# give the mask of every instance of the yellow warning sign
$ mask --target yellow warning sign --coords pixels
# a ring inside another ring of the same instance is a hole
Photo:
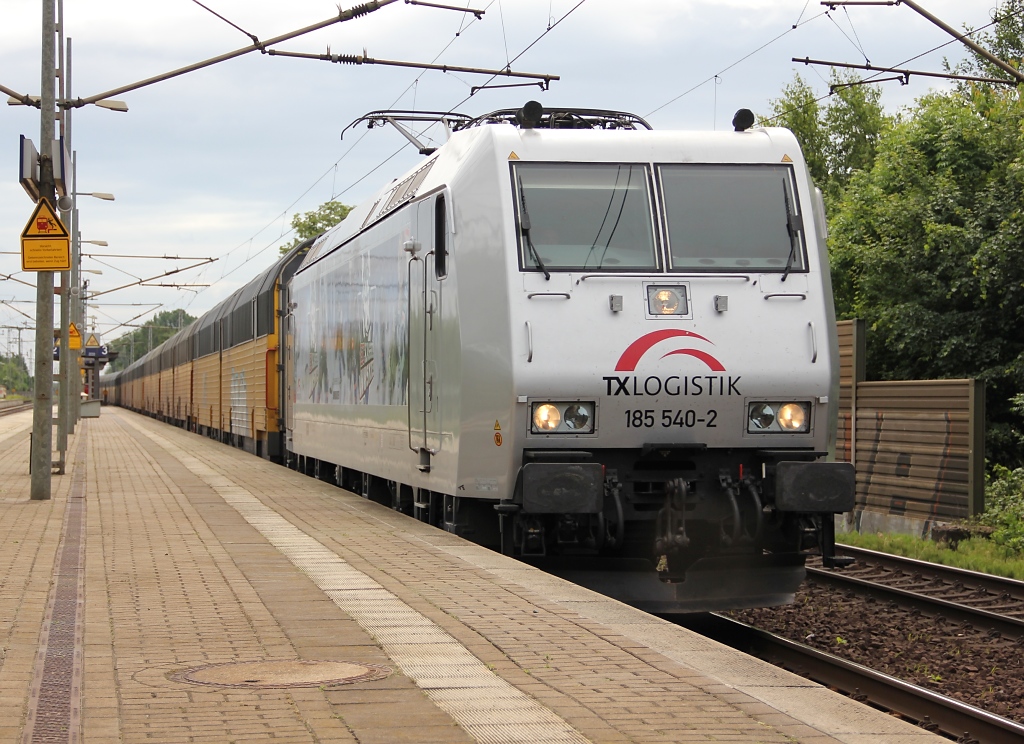
[[[88,338],[85,343],[85,348],[95,348],[100,346],[99,342],[94,334],[90,334]]]
[[[787,154],[784,154],[784,155],[781,162],[786,163],[792,163],[793,161],[791,157]]]
[[[496,446],[502,446],[503,440],[502,435],[499,433],[495,433],[494,436],[494,442]]]
[[[71,256],[69,234],[46,199],[40,199],[29,221],[22,232],[21,239],[22,271],[66,271],[71,269]]]
[[[28,223],[22,233],[21,238],[69,238],[68,232],[46,199],[40,199]]]
[[[511,160],[520,160],[520,158],[513,150],[509,155],[508,159]]]
[[[70,241],[66,238],[59,238],[52,240],[34,238],[30,239],[22,238],[22,271],[69,271],[71,267],[71,260]]]
[[[501,431],[501,428],[498,420],[495,421],[494,430],[497,431]]]
[[[69,348],[73,350],[81,349],[82,345],[82,339],[81,334],[73,322],[69,324]]]

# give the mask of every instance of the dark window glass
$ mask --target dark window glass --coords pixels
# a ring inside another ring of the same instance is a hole
[[[782,165],[660,165],[659,170],[666,221],[671,271],[711,270],[737,270],[782,271],[803,271],[806,267],[801,221],[790,168]]]
[[[648,169],[642,165],[618,164],[531,164],[515,165],[514,184],[519,220],[521,267],[540,271],[539,258],[546,270],[581,270],[596,271],[653,270],[658,268],[649,186]]]
[[[435,200],[434,221],[435,232],[434,251],[435,274],[438,279],[446,277],[448,272],[447,263],[448,252],[447,239],[447,221],[444,194],[437,196]]]
[[[273,331],[274,297],[274,284],[271,282],[270,289],[263,292],[257,296],[256,303],[256,336],[261,337],[266,335]]]

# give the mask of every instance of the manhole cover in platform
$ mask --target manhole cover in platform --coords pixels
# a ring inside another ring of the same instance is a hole
[[[184,682],[222,687],[240,687],[263,688],[330,686],[372,681],[383,679],[391,674],[391,669],[376,665],[342,661],[290,660],[274,661],[236,662],[203,666],[172,675],[173,679]]]

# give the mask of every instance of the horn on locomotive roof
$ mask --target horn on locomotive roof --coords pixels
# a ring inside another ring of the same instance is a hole
[[[544,113],[544,108],[539,102],[530,100],[515,113],[515,118],[522,129],[532,129],[542,120]]]
[[[745,131],[751,127],[752,127],[755,122],[755,117],[752,111],[745,108],[740,108],[735,114],[732,123],[734,127],[734,131],[739,132]]]

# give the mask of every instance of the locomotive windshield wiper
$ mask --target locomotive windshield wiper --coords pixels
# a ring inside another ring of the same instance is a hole
[[[522,212],[520,220],[521,229],[526,241],[528,248],[538,267],[544,274],[546,280],[550,281],[550,275],[539,255],[534,245],[530,234],[531,224],[526,201],[525,192],[521,179],[519,179],[520,202],[522,207]]]
[[[786,214],[786,226],[790,242],[790,249],[785,269],[780,281],[785,282],[792,269],[797,253],[797,248],[799,241],[798,237],[801,230],[801,225],[797,224],[791,206],[788,184],[785,178],[783,178],[783,190]]]

